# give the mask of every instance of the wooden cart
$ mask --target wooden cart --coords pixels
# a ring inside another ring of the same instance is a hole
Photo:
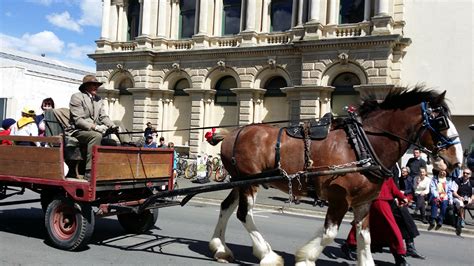
[[[138,212],[131,212],[129,207],[138,206],[151,196],[161,191],[168,191],[173,189],[173,149],[148,149],[136,147],[121,147],[95,146],[93,150],[92,176],[90,181],[78,178],[71,178],[65,177],[63,150],[63,138],[58,136],[52,137],[36,137],[2,136],[0,139],[6,139],[14,141],[26,141],[48,143],[48,147],[5,145],[0,145],[0,201],[12,196],[22,194],[26,188],[38,193],[42,208],[45,212],[45,224],[49,239],[55,247],[66,250],[76,250],[87,244],[92,235],[96,217],[113,215],[117,215],[120,223],[127,232],[138,233],[147,231],[153,227],[158,217],[158,207],[170,206],[180,204],[170,200],[161,199],[154,204],[149,205]],[[30,202],[31,201],[0,202],[0,205],[9,205]]]

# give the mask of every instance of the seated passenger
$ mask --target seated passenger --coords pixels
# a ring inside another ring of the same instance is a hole
[[[436,220],[437,224],[437,228],[441,227],[443,223],[448,205],[448,204],[452,204],[453,200],[452,193],[453,188],[451,179],[447,179],[447,174],[445,170],[441,170],[432,180],[430,186],[430,192],[431,194],[430,199],[431,207],[430,226],[433,227]],[[439,208],[439,213],[437,212]]]
[[[460,228],[465,226],[464,218],[465,220],[465,208],[474,208],[474,199],[472,191],[472,187],[469,181],[472,173],[470,169],[464,168],[462,172],[463,174],[462,180],[458,180],[457,184],[453,192],[454,203],[460,217],[459,222]]]
[[[153,136],[150,134],[151,135],[147,135],[145,140],[144,147],[145,148],[157,148],[157,144],[153,141]]]
[[[17,122],[14,119],[10,118],[6,118],[6,119],[2,121],[2,131],[0,131],[0,136],[6,136],[10,135],[11,131],[11,127]],[[12,141],[8,140],[1,140],[0,143],[0,145],[11,145],[13,144]]]
[[[38,136],[38,127],[35,122],[36,115],[34,109],[29,107],[24,107],[21,113],[21,117],[11,128],[11,135],[20,136]],[[32,146],[40,146],[40,142],[19,141],[14,143],[17,145]]]
[[[421,169],[420,167],[420,175],[415,177],[414,186],[414,196],[416,204],[416,206],[415,213],[418,209],[420,211],[421,219],[422,223],[427,223],[425,214],[426,206],[425,201],[429,193],[431,178],[427,176],[427,172],[426,168],[422,167]]]
[[[83,78],[83,82],[79,88],[79,92],[72,95],[70,102],[70,119],[73,130],[71,136],[75,137],[79,142],[79,143],[87,145],[87,155],[84,179],[90,180],[92,163],[92,149],[94,145],[100,145],[104,133],[106,133],[107,129],[115,127],[115,126],[106,113],[102,99],[97,94],[97,90],[103,83],[97,81],[96,77],[92,75],[87,75]]]
[[[43,112],[42,114],[38,115],[35,117],[35,121],[39,129],[39,136],[45,136],[46,125],[44,120],[45,118],[45,111],[50,109],[54,109],[55,106],[52,98],[47,98],[42,101],[41,108]]]

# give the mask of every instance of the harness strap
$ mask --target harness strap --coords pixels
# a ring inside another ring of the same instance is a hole
[[[237,166],[236,168],[237,163],[235,155],[236,153],[236,146],[239,136],[242,131],[244,127],[240,127],[238,131],[235,139],[234,142],[232,153],[231,163],[236,171],[238,176],[240,176],[240,172],[239,171]]]
[[[306,170],[312,167],[313,163],[311,159],[311,126],[309,122],[305,122],[302,126],[302,130],[304,142],[304,157],[305,161],[304,166],[304,170]]]
[[[281,138],[283,130],[287,127],[283,127],[281,128],[280,128],[278,133],[277,140],[275,148],[275,168],[279,169],[281,168],[280,161],[280,156]]]
[[[354,149],[359,160],[370,159],[376,165],[380,166],[380,170],[374,171],[370,171],[374,176],[380,179],[384,179],[385,177],[389,177],[393,175],[392,172],[383,165],[375,152],[362,126],[361,122],[354,112],[349,112],[350,118],[346,123],[346,129]]]

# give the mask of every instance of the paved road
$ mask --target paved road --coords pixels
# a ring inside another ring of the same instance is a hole
[[[302,213],[313,216],[324,217],[327,207],[312,206],[312,200],[307,198],[301,200],[301,204],[297,205],[284,202],[288,200],[288,194],[275,189],[268,189],[260,188],[257,197],[257,205],[262,208],[271,209],[276,209],[288,213]],[[193,198],[202,201],[219,203],[228,195],[229,191],[225,190],[223,191],[218,191],[199,194]],[[474,237],[474,219],[466,212],[466,221],[468,224],[463,230],[462,236],[467,236]],[[186,188],[201,185],[193,183],[189,180],[182,178],[178,178],[178,182],[179,188]],[[455,228],[449,225],[445,225],[436,232],[455,235]],[[420,231],[428,231],[428,225],[415,220]],[[345,221],[352,221],[352,213],[348,212],[345,217]],[[203,185],[214,184],[217,182],[210,182]]]
[[[218,206],[208,203],[193,202],[184,207],[174,207],[161,209],[157,226],[147,234],[139,235],[125,234],[115,218],[98,219],[91,244],[84,250],[77,252],[60,251],[47,245],[44,240],[46,234],[43,224],[43,214],[38,203],[4,207],[0,207],[0,265],[56,265],[60,264],[73,265],[108,265],[112,264],[127,265],[218,265],[212,258],[207,246],[218,215]],[[284,258],[286,265],[294,265],[294,253],[322,224],[323,220],[318,218],[281,213],[277,211],[256,210],[256,223],[274,250]],[[466,254],[472,254],[474,243],[472,238],[461,238],[451,235],[435,233],[423,233],[416,241],[419,251],[429,257],[427,261],[408,259],[412,265],[472,265],[470,257]],[[229,228],[226,236],[229,246],[233,250],[237,260],[233,265],[246,265],[259,263],[252,254],[248,234],[234,216],[230,221]],[[356,264],[342,258],[339,246],[349,229],[349,223],[344,221],[335,243],[327,247],[318,261],[318,265]],[[394,258],[388,252],[374,254],[377,265],[391,265]]]

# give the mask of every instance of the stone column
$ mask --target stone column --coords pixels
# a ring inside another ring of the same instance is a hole
[[[160,37],[166,37],[166,26],[168,17],[173,17],[171,16],[167,16],[167,12],[166,14],[167,9],[166,4],[167,0],[159,0],[158,19],[158,26],[157,35]],[[171,4],[174,5],[176,4]]]
[[[178,1],[172,0],[171,3],[171,19],[170,38],[173,39],[178,39],[178,30],[179,20],[178,5]]]
[[[310,0],[310,7],[309,18],[309,22],[314,23],[320,22],[321,8],[321,0]],[[368,1],[370,0],[366,0]]]
[[[269,12],[269,7],[271,3],[270,0],[261,0],[263,1],[262,6],[262,24],[261,31],[264,32],[269,32],[270,30],[269,21],[270,23],[270,17],[268,16]]]
[[[101,39],[109,39],[109,35],[110,28],[109,24],[110,20],[110,16],[111,0],[103,0],[103,7],[102,18],[102,22]]]
[[[393,27],[394,22],[392,17],[389,14],[389,0],[378,0],[378,7],[376,11],[376,15],[372,18],[373,27],[372,31],[372,35],[387,35],[392,33]]]
[[[255,15],[256,13],[256,0],[247,0],[246,17],[245,29],[242,33],[241,31],[242,38],[242,42],[241,46],[252,46],[256,45],[257,41],[257,35],[255,27],[256,27]]]
[[[140,21],[141,25],[141,35],[143,35],[147,36],[151,35],[150,29],[151,23],[151,0],[141,0],[142,2],[141,6],[140,4],[141,12],[142,16]]]
[[[369,0],[365,0],[364,5],[364,21],[369,21],[370,19],[371,3],[373,1]]]
[[[254,120],[255,116],[255,102],[262,96],[265,91],[264,89],[242,88],[234,88],[230,90],[237,94],[238,108],[239,114],[239,118],[238,125],[245,125],[257,122]]]
[[[118,10],[118,14],[117,31],[116,35],[117,37],[116,41],[124,41],[122,31],[124,22],[123,21],[127,19],[124,16],[124,8],[123,4],[119,4],[118,6],[117,4]]]
[[[310,5],[309,20],[304,26],[305,32],[304,36],[304,40],[321,39],[322,35],[323,26],[320,20],[321,12],[321,0],[311,0]]]
[[[297,22],[296,27],[302,27],[303,25],[303,15],[304,1],[302,0],[298,0],[297,17]]]
[[[118,37],[117,33],[118,31],[119,26],[118,15],[118,6],[116,5],[112,5],[111,7],[110,18],[110,22],[109,26],[110,28],[108,30],[110,34],[110,40],[113,41],[117,41]]]
[[[295,100],[299,101],[299,120],[312,119],[317,119],[321,117],[326,113],[330,111],[330,97],[331,93],[334,89],[334,87],[326,86],[296,86],[292,87],[289,87],[281,89],[286,93],[289,100]]]
[[[204,103],[206,96],[206,90],[190,88],[183,91],[187,92],[190,96],[191,100],[191,115],[190,128],[199,128],[204,126]],[[203,141],[203,130],[197,130],[190,130],[189,144],[190,150],[190,156],[195,157],[201,150],[201,145]]]
[[[159,112],[159,105],[157,100],[152,100],[150,90],[143,88],[134,87],[136,88],[128,88],[128,91],[133,94],[133,131],[142,131],[147,121],[151,122],[158,127],[161,123],[161,122],[158,116]],[[135,141],[139,140],[143,135],[136,135],[132,138]]]
[[[337,17],[338,12],[337,8],[337,4],[336,0],[329,0],[329,9],[328,16],[329,14],[328,20],[328,24],[333,25],[337,24]]]
[[[255,31],[255,18],[256,0],[247,0],[246,16],[246,20],[245,31]]]
[[[199,9],[199,22],[198,35],[207,35],[208,31],[208,0],[200,0]]]
[[[376,14],[376,16],[388,16],[389,14],[389,0],[378,0],[378,6]]]

